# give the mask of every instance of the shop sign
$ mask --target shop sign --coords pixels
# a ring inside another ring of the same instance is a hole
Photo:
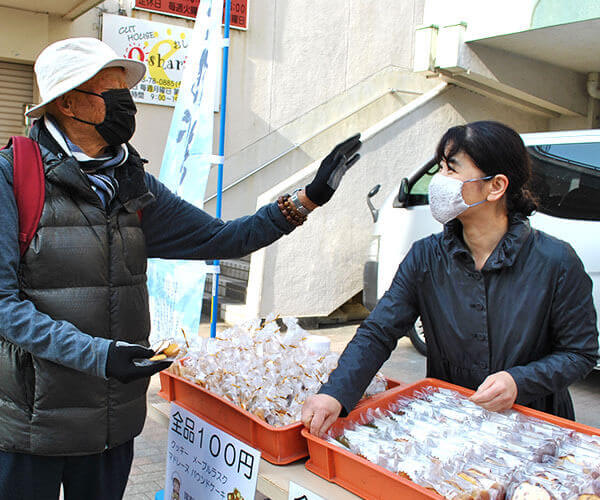
[[[190,19],[195,19],[197,14],[198,6],[200,0],[136,0],[135,4],[135,8],[139,10],[144,10],[179,17]],[[231,14],[230,27],[245,30],[248,28],[248,0],[231,0]],[[223,23],[224,21],[224,12],[223,14]]]
[[[146,63],[147,71],[144,79],[130,91],[135,101],[139,102],[170,106],[174,106],[179,96],[184,65],[186,60],[188,44],[190,43],[192,30],[187,28],[122,16],[108,14],[104,14],[102,36],[103,41],[113,48],[119,56],[140,61]]]
[[[255,498],[260,458],[260,452],[206,422],[202,419],[175,404],[171,404],[171,409],[168,436],[167,461],[165,487],[165,498],[182,500],[201,499],[205,500],[244,499],[249,500]]]

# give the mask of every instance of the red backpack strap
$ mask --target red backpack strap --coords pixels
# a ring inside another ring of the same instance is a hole
[[[45,199],[45,181],[44,170],[39,147],[35,141],[26,137],[18,136],[12,136],[7,146],[13,145],[13,187],[19,218],[19,235],[20,255],[23,256],[35,234],[40,220]]]

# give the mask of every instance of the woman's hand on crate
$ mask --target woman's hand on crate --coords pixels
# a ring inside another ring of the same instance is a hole
[[[322,437],[337,419],[341,412],[342,406],[336,399],[331,396],[324,394],[317,394],[308,398],[304,404],[302,410],[301,420],[305,427],[309,430],[311,434]]]
[[[488,410],[497,412],[506,410],[512,407],[517,397],[518,391],[517,386],[512,376],[507,371],[501,371],[488,376],[478,388],[476,392],[470,397],[470,400]]]

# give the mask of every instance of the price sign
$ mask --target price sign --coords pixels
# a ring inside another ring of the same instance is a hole
[[[290,480],[289,487],[289,493],[288,500],[325,500],[319,496],[299,485],[291,481]]]
[[[255,497],[260,457],[260,452],[252,448],[177,405],[172,403],[169,426],[167,453],[167,468],[165,484],[165,500],[251,500]]]

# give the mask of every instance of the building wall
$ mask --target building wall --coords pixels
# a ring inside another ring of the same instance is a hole
[[[316,0],[290,0],[275,2],[271,0],[252,0],[250,6],[249,31],[232,31],[228,96],[225,179],[226,186],[314,134],[364,102],[364,95],[350,95],[355,88],[387,68],[410,68],[412,63],[413,26],[421,20],[422,0],[399,1],[335,0],[327,2]],[[224,217],[229,218],[244,214],[253,209],[256,196],[280,180],[328,151],[340,137],[333,136],[329,143],[321,142],[318,147],[299,155],[289,155],[278,162],[279,172],[261,179],[247,181],[251,195],[244,199],[233,191],[225,193],[223,200]],[[214,193],[216,182],[216,168],[209,177],[207,195]],[[386,90],[384,81],[371,87],[369,98]],[[335,106],[326,105],[341,96],[348,96]],[[207,204],[207,210],[214,211],[214,201]]]
[[[0,58],[8,61],[22,63],[32,63],[39,52],[40,48],[46,44],[48,31],[48,16],[44,14],[31,13],[22,10],[0,7]]]
[[[596,0],[514,0],[492,1],[470,0],[425,0],[423,21],[425,25],[435,24],[441,27],[458,23],[465,22],[468,26],[469,32],[466,39],[474,39],[512,33],[532,29],[582,21],[596,18],[600,16],[600,3]]]
[[[435,79],[427,79],[408,70],[395,67],[388,67],[348,89],[343,93],[316,107],[268,134],[260,140],[229,156],[224,173],[223,216],[229,218],[254,211],[257,199],[264,191],[286,179],[302,168],[328,153],[333,145],[358,132],[362,132],[431,88],[437,83]],[[205,206],[210,212],[215,204],[216,181],[211,180],[207,191],[208,201]],[[241,178],[243,182],[235,184]]]
[[[411,70],[415,27],[428,22],[448,23],[469,17],[470,31],[491,29],[483,20],[493,18],[495,25],[505,32],[529,28],[534,10],[552,12],[551,2],[511,0],[515,8],[498,8],[491,17],[488,7],[484,10],[471,0],[448,3],[441,0],[333,0],[326,2],[315,0],[250,0],[249,31],[232,30],[230,58],[226,139],[226,185],[310,136],[363,102],[362,98],[339,99],[366,82],[379,81],[376,76],[387,69]],[[134,0],[108,0],[71,22],[56,16],[30,13],[16,9],[0,8],[0,60],[31,63],[48,43],[71,36],[100,36],[102,12],[116,13],[123,7],[129,16],[191,27],[192,21],[130,9]],[[148,168],[158,175],[173,108],[140,103],[137,131],[132,142],[150,162]],[[229,218],[244,213],[249,203],[237,203],[235,197],[227,195],[225,206]],[[577,127],[583,120],[557,118],[550,123],[552,128]],[[325,153],[332,144],[323,142],[305,158],[309,161]],[[214,192],[216,178],[214,168],[209,179],[208,194]],[[304,121],[297,119],[318,109],[323,114]],[[386,91],[385,87],[370,85],[371,94]],[[590,2],[578,1],[571,9],[584,7]],[[337,98],[339,106],[325,106]],[[277,141],[271,140],[276,131],[280,135]],[[215,113],[215,129],[220,117]],[[266,184],[253,191],[268,189]],[[216,145],[219,130],[215,130]]]
[[[338,0],[323,2],[316,0],[250,0],[249,31],[231,30],[231,39],[226,140],[226,157],[232,156],[307,112],[319,106],[383,69],[391,66],[411,68],[413,25],[421,21],[423,0],[398,1]],[[134,17],[178,25],[192,25],[191,21],[129,9],[132,2],[109,0],[70,23],[57,16],[30,14],[15,9],[1,9],[0,59],[33,62],[39,53],[48,43],[72,36],[101,36],[101,12],[117,13],[120,6],[125,6],[128,14]],[[132,143],[150,160],[149,168],[154,174],[158,172],[173,108],[140,104],[137,130]],[[214,122],[218,124],[219,116],[216,112]],[[323,115],[323,123],[332,118]],[[270,158],[256,158],[257,163]],[[209,181],[215,183],[214,174]]]

